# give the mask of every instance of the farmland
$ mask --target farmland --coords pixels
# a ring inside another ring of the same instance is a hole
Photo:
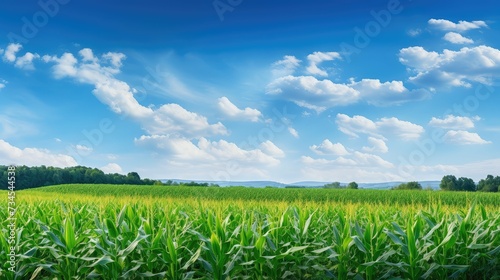
[[[203,188],[189,187],[94,185],[61,185],[17,192],[17,236],[18,254],[17,279],[82,279],[86,278],[109,279],[392,279],[500,279],[500,194],[450,192],[301,189]],[[7,228],[2,226],[0,279],[15,279],[7,269]],[[0,202],[2,222],[7,219],[7,202]]]

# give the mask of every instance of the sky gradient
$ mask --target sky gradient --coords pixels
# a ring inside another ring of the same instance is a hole
[[[469,177],[477,181],[489,174],[500,175],[500,120],[498,116],[500,67],[500,3],[493,1],[456,2],[415,0],[363,1],[257,1],[241,0],[193,1],[108,1],[42,0],[36,1],[8,1],[0,4],[0,164],[42,165],[63,167],[81,165],[100,168],[111,173],[137,171],[141,176],[156,179],[170,178],[194,180],[273,180],[286,183],[302,181],[378,182],[420,180],[439,180],[446,174]]]

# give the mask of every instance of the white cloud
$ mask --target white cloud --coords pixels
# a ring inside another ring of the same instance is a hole
[[[3,60],[11,63],[15,62],[16,58],[16,53],[20,51],[22,47],[22,45],[17,43],[12,43],[7,46],[3,53]]]
[[[444,35],[443,39],[449,42],[456,44],[471,44],[475,42],[472,39],[465,37],[458,33],[454,32],[449,32]]]
[[[476,133],[472,133],[467,131],[459,130],[450,130],[444,135],[443,139],[447,142],[451,143],[455,143],[464,145],[479,144],[488,144],[492,142],[488,141],[487,141],[483,139]]]
[[[102,56],[103,60],[108,61],[112,66],[111,70],[115,70],[118,72],[119,68],[122,66],[122,62],[126,57],[123,53],[109,52],[103,55]]]
[[[88,61],[97,63],[98,61],[98,60],[94,55],[92,49],[88,48],[84,48],[79,51],[80,56],[81,56],[83,61],[87,62]]]
[[[336,122],[340,131],[350,136],[357,138],[361,134],[366,134],[374,136],[378,138],[385,139],[384,135],[390,134],[404,140],[409,140],[418,139],[424,131],[424,127],[406,121],[402,121],[394,117],[390,118],[383,118],[375,122],[363,116],[356,115],[352,117],[350,117],[344,114],[337,114]]]
[[[296,68],[300,66],[301,60],[298,59],[294,56],[290,56],[288,55],[283,57],[283,59],[273,63],[272,68],[272,72],[274,76],[279,77],[283,76],[292,75],[295,71]]]
[[[379,156],[369,153],[363,153],[358,151],[354,151],[347,155],[340,156],[332,160],[321,158],[316,159],[308,156],[301,156],[302,170],[302,174],[308,178],[315,178],[312,180],[349,182],[351,181],[362,182],[380,182],[399,181],[403,178],[395,173],[395,165]]]
[[[360,93],[360,98],[373,105],[380,106],[385,106],[401,104],[410,101],[422,100],[430,97],[430,92],[422,89],[414,90],[408,90],[404,85],[402,81],[381,82],[379,79],[363,79],[358,82],[351,80],[351,84],[348,85]]]
[[[388,152],[388,148],[384,140],[382,139],[377,138],[373,137],[369,137],[368,140],[368,141],[371,145],[370,147],[366,146],[362,148],[364,150],[363,151],[371,153],[386,153]]]
[[[110,163],[100,168],[104,173],[111,174],[117,173],[119,174],[123,174],[123,170],[122,170],[121,166],[115,163]]]
[[[337,59],[341,59],[340,54],[335,52],[315,52],[307,56],[310,64],[305,71],[312,75],[297,76],[291,75],[293,71],[287,71],[287,75],[283,75],[279,76],[269,83],[266,90],[267,94],[278,95],[300,106],[320,113],[329,108],[348,105],[363,101],[376,106],[381,106],[398,105],[406,102],[420,100],[430,97],[430,92],[424,89],[410,90],[405,87],[402,81],[392,81],[382,82],[378,79],[363,79],[357,82],[352,77],[349,84],[340,83],[327,79],[319,79],[315,76],[328,76],[327,72],[319,68],[318,64],[324,61],[328,61]],[[286,60],[279,61],[280,65],[294,65],[287,68],[295,70],[299,65],[295,57],[292,57]]]
[[[2,79],[0,79],[0,90],[4,88],[5,88],[5,87],[7,83],[8,82]]]
[[[0,139],[0,164],[8,165],[9,164],[16,164],[20,165],[37,166],[44,165],[48,166],[63,167],[75,166],[78,164],[73,157],[67,155],[61,154],[57,154],[45,149],[33,148],[27,148],[21,149],[12,145],[4,140]]]
[[[285,157],[285,153],[271,141],[267,140],[268,141],[263,142],[259,145],[260,149],[266,154],[270,155],[276,158],[281,158]]]
[[[313,54],[309,54],[307,57],[310,63],[306,70],[311,74],[313,75],[324,76],[328,76],[328,73],[324,70],[320,69],[318,66],[321,62],[326,61],[331,61],[335,59],[341,59],[341,55],[339,53],[335,52],[314,52]]]
[[[377,131],[378,129],[376,124],[371,120],[363,116],[356,115],[352,117],[342,114],[338,113],[336,119],[336,124],[338,125],[338,129],[342,132],[352,137],[358,138],[359,137],[358,133],[369,134],[373,135],[378,136]]]
[[[292,127],[288,127],[288,130],[291,135],[296,138],[299,138],[299,134],[297,130]]]
[[[429,125],[446,129],[453,129],[457,130],[469,129],[474,128],[474,121],[479,121],[481,117],[477,116],[473,117],[473,118],[458,116],[451,115],[447,115],[444,119],[441,119],[433,117],[429,123]]]
[[[198,114],[187,110],[177,104],[166,104],[161,106],[157,109],[143,106],[134,98],[134,90],[126,83],[115,78],[114,75],[120,72],[120,68],[125,55],[118,53],[105,53],[100,60],[97,60],[90,49],[84,49],[79,53],[83,57],[82,61],[78,61],[71,53],[64,53],[61,57],[51,56],[44,56],[43,61],[54,63],[53,71],[56,78],[61,78],[68,77],[73,78],[82,83],[94,85],[93,94],[103,103],[109,106],[115,113],[124,115],[130,117],[140,123],[145,130],[151,134],[167,134],[174,133],[183,135],[187,137],[196,137],[214,135],[224,135],[228,132],[222,123],[210,124],[207,118]]]
[[[337,167],[348,167],[346,166],[355,167],[382,168],[390,169],[391,168],[395,168],[393,164],[383,159],[379,156],[372,154],[355,151],[350,156],[344,157],[339,157],[335,159],[331,160],[321,158],[317,159],[307,156],[301,156],[301,162],[306,165],[310,166],[314,166],[320,168],[329,168],[333,170]]]
[[[344,146],[340,143],[332,143],[330,140],[326,139],[319,145],[314,145],[310,146],[310,149],[314,152],[319,155],[332,155],[341,156],[348,155],[350,154]]]
[[[471,48],[465,47],[458,51],[454,51],[445,49],[442,53],[430,52],[421,47],[412,47],[401,49],[399,55],[400,62],[408,67],[410,71],[413,71],[417,75],[410,77],[410,81],[430,87],[438,87],[444,85],[452,86],[471,87],[471,81],[487,84],[491,84],[494,79],[500,77],[500,50],[483,45]]]
[[[77,145],[75,146],[76,150],[80,153],[79,154],[83,155],[91,153],[94,150],[92,149],[94,148],[83,145]]]
[[[165,104],[153,112],[152,116],[141,119],[144,128],[151,134],[164,134],[175,133],[194,138],[205,135],[224,135],[228,133],[225,126],[220,123],[213,124],[209,124],[207,118],[196,113],[187,110],[177,104]]]
[[[383,118],[376,122],[379,131],[384,135],[388,134],[392,134],[404,140],[411,140],[418,139],[425,131],[423,127],[419,125],[411,123],[412,122],[404,121],[400,120],[394,117],[389,118]]]
[[[379,166],[383,168],[393,168],[394,166],[393,164],[383,159],[379,156],[367,153],[362,153],[358,151],[354,152],[354,159],[359,165],[366,166]]]
[[[483,21],[474,21],[470,22],[466,21],[460,21],[457,23],[452,22],[448,20],[442,19],[431,19],[428,21],[429,25],[433,26],[434,28],[446,31],[454,31],[461,32],[473,29],[478,29],[484,27],[488,27],[486,23]]]
[[[218,99],[218,105],[220,110],[226,115],[236,119],[249,120],[247,121],[257,122],[262,116],[261,112],[259,110],[250,108],[248,107],[244,109],[240,109],[235,105],[226,97],[225,96]]]
[[[301,76],[297,77],[293,76],[285,76],[277,79],[268,85],[268,94],[283,95],[288,99],[293,101],[300,106],[315,110],[320,112],[330,107],[352,104],[356,102],[359,98],[359,93],[345,84],[337,84],[329,80],[319,80],[311,76]]]
[[[410,47],[401,49],[399,55],[399,61],[403,64],[415,70],[419,71],[423,71],[434,67],[441,61],[440,54],[434,51],[430,52],[426,51],[423,47],[417,46],[413,46],[415,47]]]
[[[412,37],[415,37],[421,34],[422,32],[422,30],[417,28],[418,29],[411,29],[407,31],[407,34]]]
[[[70,53],[65,53],[60,57],[44,55],[42,58],[44,62],[53,62],[57,63],[53,66],[53,71],[56,78],[75,77],[78,71],[76,67],[78,60]],[[94,70],[99,71],[99,68]],[[91,81],[86,81],[89,82]]]
[[[206,163],[212,162],[233,160],[242,163],[257,163],[271,166],[279,164],[279,158],[284,156],[284,152],[277,147],[270,141],[263,142],[260,147],[250,150],[246,150],[239,147],[235,144],[224,140],[214,141],[210,141],[202,136],[195,145],[190,139],[172,137],[164,135],[153,135],[151,136],[142,136],[138,139],[135,139],[136,144],[149,146],[166,152],[166,155],[180,161],[186,161],[196,165],[197,161]]]
[[[33,64],[33,60],[35,59],[39,59],[40,57],[39,55],[35,53],[35,54],[28,52],[25,55],[17,58],[15,63],[15,67],[20,68],[26,70],[34,70],[35,68]]]

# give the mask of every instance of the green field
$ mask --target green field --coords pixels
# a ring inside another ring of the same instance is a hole
[[[417,191],[373,191],[367,190],[211,188],[151,186],[78,185],[64,185],[16,192],[17,214],[17,278],[8,271],[8,233],[7,222],[2,226],[0,279],[298,279],[500,279],[500,194]],[[2,222],[7,218],[7,192],[0,192],[5,198],[0,203]]]

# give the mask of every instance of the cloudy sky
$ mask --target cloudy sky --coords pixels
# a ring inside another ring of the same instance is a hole
[[[101,168],[107,172],[127,173],[135,170],[144,177],[204,180],[274,180],[287,183],[301,180],[376,182],[407,180],[440,180],[443,175],[451,174],[479,179],[489,174],[499,175],[500,157],[500,86],[500,3],[496,1],[453,1],[408,0],[268,1],[254,0],[112,1],[42,0],[38,1],[3,1],[0,5],[0,164],[46,165],[63,167],[79,165]]]

